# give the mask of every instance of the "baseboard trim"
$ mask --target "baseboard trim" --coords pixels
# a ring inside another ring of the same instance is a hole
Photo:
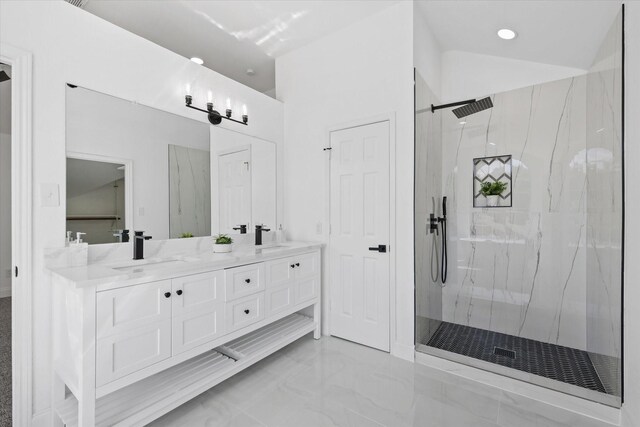
[[[392,356],[412,362],[414,362],[415,358],[415,349],[413,345],[407,345],[396,342],[392,346],[390,352]]]
[[[7,289],[1,289],[0,287],[0,298],[11,297],[12,295],[11,288]]]

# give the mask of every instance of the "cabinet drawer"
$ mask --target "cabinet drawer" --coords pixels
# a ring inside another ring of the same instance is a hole
[[[268,288],[265,293],[265,313],[267,317],[277,313],[293,306],[295,299],[295,289],[293,285],[286,286],[280,286],[276,288]]]
[[[164,295],[171,292],[171,280],[160,281],[126,287],[97,293],[96,309],[97,333],[98,339],[130,331],[137,328],[155,324],[171,317],[171,298]]]
[[[160,322],[114,335],[98,340],[96,347],[96,386],[98,387],[171,357],[171,320],[167,319]]]
[[[250,265],[233,268],[225,270],[226,301],[230,301],[242,297],[256,293],[265,289],[264,272],[264,263]]]
[[[226,310],[227,312],[227,333],[237,330],[256,322],[264,319],[264,294],[252,295],[248,297],[242,298],[227,304]]]
[[[292,262],[295,267],[295,277],[299,279],[314,276],[320,274],[320,254],[316,252],[292,257],[293,262]]]

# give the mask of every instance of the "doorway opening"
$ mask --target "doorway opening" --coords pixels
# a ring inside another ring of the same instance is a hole
[[[11,218],[12,201],[11,186],[12,163],[11,158],[11,121],[12,117],[11,106],[11,66],[0,62],[0,425],[12,425],[12,312],[11,307],[12,267],[12,241]]]

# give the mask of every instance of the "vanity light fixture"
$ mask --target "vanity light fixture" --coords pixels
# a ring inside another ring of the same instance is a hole
[[[198,57],[193,57],[189,59],[191,60],[191,61],[199,65],[203,65],[204,63],[203,59],[202,59]]]
[[[224,119],[235,122],[241,124],[248,125],[248,116],[246,112],[246,105],[243,106],[243,110],[242,121],[237,120],[232,118],[231,102],[229,98],[227,100],[227,106],[224,116],[214,109],[211,95],[206,105],[206,110],[196,107],[192,105],[193,99],[191,95],[187,94],[185,97],[185,106],[192,109],[206,113],[207,113],[209,122],[214,125],[217,125],[221,123],[223,118]]]

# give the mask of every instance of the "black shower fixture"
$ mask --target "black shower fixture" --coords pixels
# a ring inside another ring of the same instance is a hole
[[[217,125],[221,123],[223,119],[227,120],[244,125],[248,125],[248,116],[245,111],[242,117],[242,121],[236,120],[231,118],[232,114],[232,110],[230,108],[226,108],[225,115],[220,114],[217,110],[214,110],[213,103],[208,101],[206,110],[193,106],[192,105],[193,99],[191,95],[185,95],[185,106],[192,109],[206,113],[207,113],[209,122],[214,125]]]
[[[485,110],[493,107],[492,101],[490,97],[487,97],[479,100],[474,99],[452,103],[440,105],[436,106],[432,104],[431,106],[431,110],[434,114],[438,110],[448,108],[461,106],[452,110],[452,111],[456,116],[458,118],[462,118]]]

